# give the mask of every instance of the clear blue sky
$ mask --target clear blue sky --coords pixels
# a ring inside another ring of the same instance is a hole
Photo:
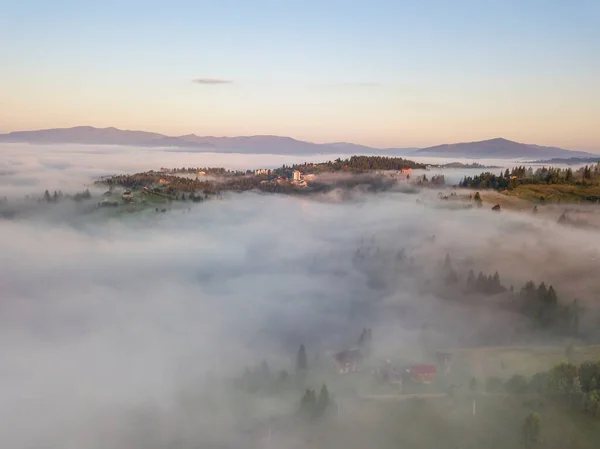
[[[226,1],[132,1],[0,0],[0,131],[82,125],[151,130],[171,134],[197,133],[203,135],[277,134],[317,141],[351,141],[380,146],[415,146],[498,137],[534,143],[600,150],[600,0],[453,1],[449,0],[395,1]],[[198,79],[222,80],[230,83],[193,83]]]

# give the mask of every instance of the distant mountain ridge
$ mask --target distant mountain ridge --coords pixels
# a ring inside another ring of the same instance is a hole
[[[0,142],[43,144],[77,144],[122,145],[164,148],[168,148],[172,151],[199,152],[225,152],[284,155],[289,154],[301,155],[322,154],[362,154],[418,157],[419,156],[460,157],[475,159],[484,158],[528,158],[532,159],[553,158],[594,157],[592,153],[573,151],[557,148],[518,143],[506,139],[500,138],[476,142],[449,144],[420,149],[412,148],[392,148],[382,149],[344,142],[339,142],[319,144],[281,136],[265,135],[230,137],[200,136],[193,134],[178,136],[169,136],[157,133],[141,131],[121,130],[113,127],[105,128],[97,128],[88,126],[13,132],[6,134],[0,134]]]
[[[85,144],[124,145],[150,147],[167,147],[170,151],[221,152],[250,153],[259,154],[322,154],[326,153],[355,154],[359,153],[399,155],[413,152],[416,148],[406,149],[402,148],[382,149],[342,142],[327,144],[320,144],[298,140],[288,137],[265,135],[230,137],[200,136],[193,134],[178,136],[169,136],[157,133],[139,131],[121,130],[113,127],[107,128],[97,128],[89,126],[79,126],[77,127],[13,132],[0,135],[0,142],[43,144]]]
[[[547,158],[570,157],[587,157],[594,156],[592,153],[573,151],[555,147],[549,147],[520,143],[501,138],[472,142],[440,145],[421,149],[413,154],[420,156],[431,156],[477,158]]]

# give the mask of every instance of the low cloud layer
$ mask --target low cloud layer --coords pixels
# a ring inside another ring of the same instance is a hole
[[[192,82],[196,84],[209,85],[231,84],[233,81],[225,79],[213,78],[197,78],[192,80]]]
[[[519,286],[529,279],[553,283],[566,297],[592,298],[596,287],[589,283],[589,259],[600,250],[599,238],[593,232],[564,227],[524,214],[495,214],[486,209],[454,209],[440,205],[435,192],[366,194],[357,191],[345,197],[339,191],[312,199],[251,193],[232,195],[191,207],[174,208],[164,215],[148,211],[120,215],[86,214],[72,205],[50,205],[35,215],[0,221],[0,289],[0,384],[2,428],[0,442],[4,447],[119,448],[164,447],[180,437],[183,448],[218,442],[229,447],[247,447],[232,414],[213,425],[213,407],[200,402],[192,415],[179,400],[201,393],[206,372],[233,375],[265,358],[274,368],[291,369],[298,344],[304,343],[311,353],[327,354],[353,344],[361,327],[372,326],[381,356],[411,350],[422,324],[429,321],[448,344],[483,328],[506,325],[513,318],[453,305],[423,288],[448,252],[462,276],[469,269],[500,272],[504,283]],[[0,175],[2,189],[21,194],[23,186],[54,189],[57,178],[67,188],[78,188],[107,171],[131,171],[177,165],[221,165],[179,159],[145,150],[151,161],[140,163],[139,149],[117,148],[73,158],[75,147],[66,154],[30,146],[19,156],[14,152]],[[409,275],[394,267],[395,256],[402,248],[417,261],[419,270]],[[363,265],[355,263],[357,248],[368,255]],[[273,403],[270,408],[283,411],[285,405]]]

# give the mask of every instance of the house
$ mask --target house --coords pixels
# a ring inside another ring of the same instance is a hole
[[[437,374],[437,369],[435,365],[425,364],[420,364],[418,365],[414,365],[408,368],[408,372],[412,380],[418,383],[428,384],[432,382],[435,378]]]
[[[437,362],[437,364],[443,371],[444,376],[447,376],[450,372],[452,364],[453,358],[451,353],[444,352],[438,351],[435,355]]]
[[[129,190],[125,190],[123,194],[122,193],[122,198],[127,201],[130,201],[134,199],[134,197],[131,191]]]
[[[358,349],[353,349],[349,350],[345,350],[337,353],[333,356],[334,361],[334,365],[336,369],[341,374],[358,371],[359,370],[359,366],[362,361],[362,355]]]
[[[402,370],[393,365],[390,360],[387,360],[379,372],[382,380],[387,383],[396,387],[401,390],[403,382],[403,374]]]
[[[402,167],[401,172],[403,175],[407,175],[411,173],[412,171],[412,169],[410,168],[403,168]]]
[[[293,173],[293,180],[296,181],[301,181],[302,177],[302,173],[300,171],[296,170],[294,170]]]

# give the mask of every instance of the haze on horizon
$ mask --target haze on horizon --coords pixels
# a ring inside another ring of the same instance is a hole
[[[379,147],[418,147],[502,137],[520,142],[591,151],[600,151],[600,87],[596,81],[600,75],[599,3],[594,1],[566,2],[562,1],[446,2],[439,0],[394,3],[347,1],[307,2],[241,1],[110,2],[26,0],[5,5],[0,22],[0,39],[9,45],[0,46],[3,70],[0,86],[0,132],[85,125],[154,131],[171,135],[282,135],[315,142],[347,141]]]

